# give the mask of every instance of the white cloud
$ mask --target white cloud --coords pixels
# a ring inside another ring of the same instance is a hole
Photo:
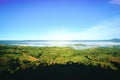
[[[115,19],[114,19],[104,22],[89,29],[85,31],[71,34],[71,37],[74,39],[79,39],[85,40],[88,39],[86,40],[90,39],[88,40],[92,39],[90,40],[97,39],[107,39],[116,38],[120,38],[120,30],[119,32],[120,28],[120,23],[119,25],[120,21],[120,17]]]
[[[85,31],[75,32],[69,32],[69,28],[68,30],[56,30],[58,31],[52,30],[54,31],[50,33],[47,37],[47,39],[56,40],[94,40],[109,39],[116,38],[120,38],[120,30],[119,32],[120,28],[120,16],[117,16],[116,18],[102,22],[101,23],[90,28]]]
[[[111,0],[110,3],[113,4],[120,4],[120,0]]]

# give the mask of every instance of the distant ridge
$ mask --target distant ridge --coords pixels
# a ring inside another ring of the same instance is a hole
[[[109,41],[120,42],[120,39],[118,38],[114,38]]]

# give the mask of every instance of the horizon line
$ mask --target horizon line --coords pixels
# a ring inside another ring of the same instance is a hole
[[[19,40],[23,41],[28,40],[44,40],[48,41],[46,40],[57,41],[62,41],[75,40],[111,40],[116,39],[120,39],[120,38],[112,38],[110,39],[70,39],[66,40],[68,39],[64,40],[59,40],[55,39],[57,40],[53,39],[0,39],[0,41],[5,40],[17,40],[15,41]]]

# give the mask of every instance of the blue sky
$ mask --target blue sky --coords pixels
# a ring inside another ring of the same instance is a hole
[[[0,40],[37,40],[35,39],[42,40],[86,40],[84,39],[89,40],[103,39],[120,38],[120,0],[0,0]]]

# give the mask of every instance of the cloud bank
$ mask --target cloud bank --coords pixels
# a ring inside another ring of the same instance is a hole
[[[120,38],[120,30],[119,32],[120,28],[120,23],[119,25],[120,21],[120,17],[118,18],[117,18],[107,21],[104,22],[95,26],[94,26],[87,30],[82,32],[73,33],[69,36],[71,36],[71,38],[75,39],[88,40],[92,40],[95,39],[95,40],[99,39],[97,40],[102,39],[107,39],[116,38]]]

